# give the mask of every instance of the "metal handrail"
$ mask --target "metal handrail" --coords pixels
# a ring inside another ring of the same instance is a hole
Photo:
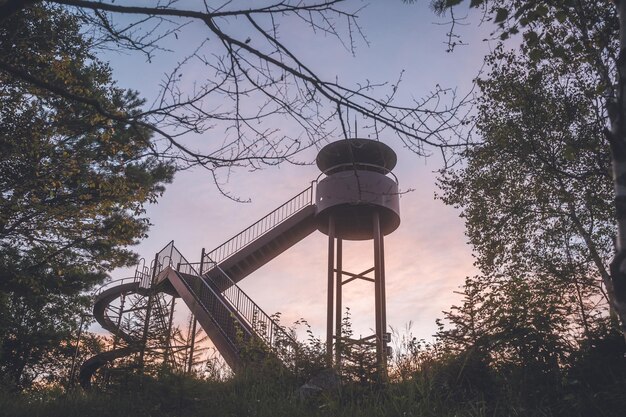
[[[212,265],[215,262],[220,263],[251,243],[275,227],[305,208],[314,204],[313,193],[314,188],[313,183],[309,187],[241,232],[206,254],[205,257]]]
[[[274,353],[286,365],[293,359],[296,342],[279,324],[268,315],[246,294],[231,280],[225,272],[218,267],[221,272],[219,280],[208,278],[200,275],[196,269],[197,263],[192,264],[181,254],[171,241],[160,251],[156,255],[150,267],[142,266],[141,261],[137,266],[134,276],[108,282],[93,292],[94,297],[113,287],[131,283],[136,283],[141,286],[147,283],[152,284],[154,278],[168,266],[186,275],[180,275],[182,282],[194,295],[199,304],[210,316],[217,326],[218,330],[224,335],[227,342],[238,352],[241,348],[241,342],[246,342],[253,336],[259,337],[267,346],[270,352]],[[220,285],[229,287],[220,295]],[[203,269],[200,263],[199,270]]]
[[[155,276],[162,271],[165,267],[170,266],[174,269],[178,270],[178,265],[188,265],[188,273],[192,275],[200,275],[196,269],[190,266],[192,265],[182,254],[175,246],[173,239],[159,252],[157,253],[156,258],[158,262],[157,269],[155,273]]]
[[[234,321],[238,322],[240,330],[246,329],[246,327],[236,315],[231,314],[229,306],[223,301],[223,297],[218,296],[215,291],[201,276],[188,274],[185,276],[181,276],[183,284],[194,294],[199,304],[209,315],[217,325],[218,330],[224,335],[226,340],[237,351],[239,350],[237,343],[237,334],[238,328],[234,328],[230,326]],[[220,305],[222,308],[221,315],[220,312]],[[231,322],[224,322],[228,320]]]
[[[358,167],[366,168],[365,170],[369,169],[372,171],[378,172],[382,171],[384,175],[390,174],[397,185],[399,185],[399,181],[396,175],[390,170],[386,168],[379,165],[368,163],[359,162],[357,163],[347,163],[335,165],[331,167],[325,171],[319,174],[316,181],[323,175],[332,175],[337,168],[352,168],[349,170],[347,169],[343,171],[358,170]]]
[[[218,330],[222,333],[234,349],[238,351],[237,342],[237,337],[238,327],[233,326],[236,321],[241,329],[246,329],[245,324],[240,321],[238,317],[230,314],[230,308],[216,292],[200,275],[191,263],[186,259],[174,245],[173,239],[155,257],[158,263],[155,276],[168,266],[178,271],[186,274],[188,276],[181,276],[183,284],[193,293],[200,306],[209,314],[217,325]]]
[[[285,347],[290,354],[295,349],[296,341],[271,317],[246,294],[228,275],[225,271],[213,262],[212,262],[220,272],[218,276],[206,274],[202,277],[210,281],[215,285],[222,295],[248,324],[253,330],[284,363],[290,358],[288,357],[281,357]],[[281,344],[283,349],[276,349]]]
[[[118,286],[139,281],[135,276],[131,277],[128,277],[120,279],[110,281],[102,285],[98,288],[92,292],[92,297],[95,297],[101,294],[106,290],[115,286]]]

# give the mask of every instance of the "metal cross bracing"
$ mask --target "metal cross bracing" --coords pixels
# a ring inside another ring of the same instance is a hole
[[[388,346],[390,335],[387,331],[384,261],[384,240],[381,232],[380,221],[378,213],[374,212],[371,217],[373,240],[373,266],[359,273],[350,272],[345,270],[343,264],[343,246],[344,240],[336,235],[336,220],[333,215],[329,216],[328,223],[327,310],[326,362],[330,366],[334,364],[337,369],[341,368],[344,348],[350,345],[370,346],[375,349],[377,371],[379,382],[384,382],[386,378],[387,358],[390,353]],[[342,314],[343,286],[356,280],[366,281],[374,284],[375,311],[375,334],[357,340],[342,335]]]

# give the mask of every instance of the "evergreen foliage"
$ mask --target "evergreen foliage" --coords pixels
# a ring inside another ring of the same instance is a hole
[[[146,236],[149,223],[143,215],[145,203],[154,201],[163,191],[163,184],[172,180],[172,167],[151,157],[150,132],[102,118],[92,107],[66,99],[0,71],[0,277],[0,371],[18,387],[26,387],[41,374],[36,369],[77,330],[80,315],[90,303],[83,293],[102,281],[110,269],[135,263],[136,255],[126,248]],[[90,44],[81,36],[79,20],[62,8],[39,5],[20,11],[0,26],[0,55],[16,67],[35,69],[51,85],[61,85],[69,90],[98,99],[116,112],[136,112],[141,103],[136,93],[115,87],[109,68],[92,54]]]

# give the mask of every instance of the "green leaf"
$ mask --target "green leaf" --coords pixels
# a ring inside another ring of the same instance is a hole
[[[558,58],[565,59],[567,56],[567,52],[564,48],[559,46],[554,48],[554,53],[553,51],[554,56]]]
[[[507,9],[503,8],[498,8],[496,11],[495,23],[499,23],[504,22],[507,18],[509,14],[509,12]]]
[[[559,23],[563,23],[566,21],[567,17],[567,12],[563,10],[558,10],[560,11],[556,12],[555,17]]]
[[[567,145],[569,146],[566,146],[563,153],[566,160],[570,161],[574,161],[576,157],[576,151],[574,147]]]
[[[538,8],[537,6],[536,12],[538,16],[543,17],[547,16],[549,11],[548,7],[547,6],[542,4]]]
[[[536,32],[532,31],[530,31],[523,34],[524,38],[526,41],[529,47],[533,47],[537,45],[539,41],[539,36]]]
[[[471,8],[475,8],[481,6],[483,4],[485,0],[471,0],[470,5]]]
[[[572,49],[572,53],[577,54],[582,54],[583,50],[584,52],[584,46],[579,43],[577,43],[573,45]]]
[[[528,54],[529,57],[531,61],[539,61],[543,55],[541,50],[537,49],[532,49]]]

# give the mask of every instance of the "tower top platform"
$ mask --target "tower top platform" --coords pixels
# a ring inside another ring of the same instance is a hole
[[[316,158],[316,163],[318,167],[322,172],[327,173],[355,164],[368,166],[372,168],[379,168],[384,172],[390,172],[396,165],[397,161],[397,157],[394,151],[387,145],[379,141],[368,139],[346,139],[330,143],[321,149]]]

